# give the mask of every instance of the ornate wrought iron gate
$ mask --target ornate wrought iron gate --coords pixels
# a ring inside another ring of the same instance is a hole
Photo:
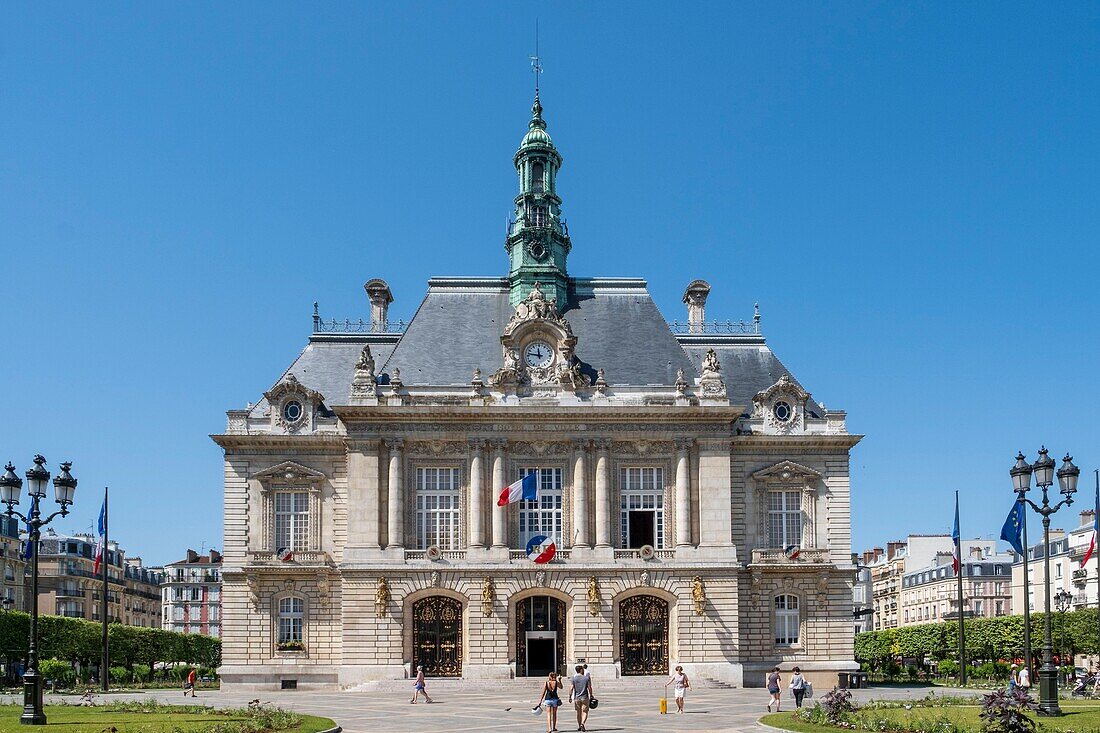
[[[668,673],[668,633],[669,611],[667,602],[657,597],[641,595],[624,599],[620,604],[619,620],[620,628],[620,662],[622,675],[655,675]]]
[[[426,675],[441,677],[460,677],[462,672],[462,607],[460,601],[442,596],[432,596],[413,603],[413,669],[422,664]]]

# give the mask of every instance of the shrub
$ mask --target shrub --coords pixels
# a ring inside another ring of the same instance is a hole
[[[998,690],[982,697],[980,717],[984,722],[983,730],[989,733],[1034,733],[1037,724],[1027,713],[1037,711],[1037,705],[1028,694],[1019,689],[1010,692],[1003,690]]]
[[[918,679],[920,668],[915,665],[908,665],[906,668],[906,672],[910,680],[914,681]]]
[[[150,669],[149,665],[141,664],[135,664],[133,667],[133,676],[135,681],[143,682],[149,680]]]
[[[39,671],[45,680],[55,682],[61,684],[70,684],[75,678],[75,674],[71,665],[67,662],[56,659],[47,659],[39,662]]]
[[[938,672],[940,675],[950,677],[957,676],[959,672],[959,665],[955,660],[946,659],[939,662],[938,667]]]
[[[131,680],[131,672],[124,667],[116,666],[109,667],[109,679],[112,684],[128,684]]]
[[[829,723],[834,725],[846,719],[849,714],[855,712],[856,709],[852,702],[852,696],[850,690],[835,688],[823,696],[818,705]]]

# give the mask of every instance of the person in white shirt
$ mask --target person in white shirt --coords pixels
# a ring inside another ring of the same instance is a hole
[[[686,689],[690,688],[690,683],[686,674],[684,674],[682,666],[675,666],[675,672],[665,684],[666,689],[670,684],[674,684],[674,694],[678,713],[684,713],[684,701]]]
[[[1029,693],[1030,683],[1030,675],[1028,667],[1024,666],[1019,669],[1017,686],[1026,693]]]

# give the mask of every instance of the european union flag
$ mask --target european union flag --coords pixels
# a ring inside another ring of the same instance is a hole
[[[1023,502],[1016,501],[1009,513],[1002,528],[1000,538],[1006,541],[1018,554],[1023,555],[1025,550],[1023,546],[1022,537],[1024,519]]]

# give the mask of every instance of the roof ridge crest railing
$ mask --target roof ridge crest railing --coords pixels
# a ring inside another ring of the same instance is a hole
[[[362,333],[403,334],[409,324],[403,320],[392,321],[387,319],[384,323],[378,323],[362,319],[324,319],[319,315],[318,304],[314,302],[313,323],[313,333]]]
[[[724,321],[714,321],[696,323],[680,321],[669,321],[667,325],[674,334],[711,334],[760,335],[761,331],[759,317],[753,319],[750,323],[742,319],[737,321],[728,320]]]

